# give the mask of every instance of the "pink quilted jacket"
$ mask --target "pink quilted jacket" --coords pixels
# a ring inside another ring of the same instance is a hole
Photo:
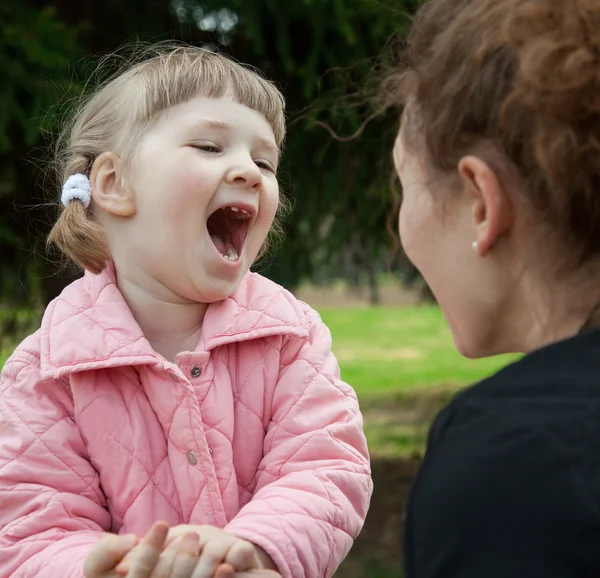
[[[144,535],[156,519],[175,524],[212,524],[259,545],[270,554],[285,578],[315,578],[331,576],[350,548],[364,521],[372,489],[367,448],[357,401],[352,389],[341,381],[329,333],[318,314],[277,285],[256,274],[249,274],[232,297],[208,307],[200,343],[195,351],[179,354],[174,364],[157,355],[144,338],[116,286],[112,270],[97,276],[88,274],[71,285],[47,308],[40,330],[20,345],[3,369],[0,390],[0,577],[81,578],[84,557],[103,531]]]

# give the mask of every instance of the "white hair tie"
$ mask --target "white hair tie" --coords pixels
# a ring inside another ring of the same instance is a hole
[[[90,181],[86,175],[78,173],[70,176],[64,184],[62,189],[61,202],[66,208],[70,202],[75,199],[80,200],[85,209],[90,205],[91,199],[91,185]]]

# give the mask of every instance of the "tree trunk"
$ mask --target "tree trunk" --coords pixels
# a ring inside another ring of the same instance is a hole
[[[381,303],[377,271],[374,265],[373,261],[370,261],[367,267],[368,280],[369,286],[369,301],[372,306],[377,306]]]
[[[76,266],[72,265],[65,268],[61,268],[49,259],[45,259],[43,267],[43,277],[41,283],[41,289],[43,305],[46,306],[54,299],[59,296],[63,289],[74,280],[82,274]]]

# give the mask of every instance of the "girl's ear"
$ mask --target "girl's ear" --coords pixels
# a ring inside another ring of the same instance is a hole
[[[110,214],[121,217],[132,217],[136,212],[135,194],[125,184],[123,176],[122,165],[118,156],[111,152],[106,152],[98,156],[93,165],[90,177],[92,188],[92,198],[95,205],[102,210]]]

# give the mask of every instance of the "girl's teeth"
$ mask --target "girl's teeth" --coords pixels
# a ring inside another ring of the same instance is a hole
[[[250,217],[250,213],[246,210],[238,208],[240,207],[231,206],[227,208],[234,213],[238,213],[237,217],[235,218],[240,219],[245,219]]]
[[[236,249],[230,246],[227,249],[226,253],[224,256],[225,259],[232,261],[236,261],[238,258],[238,254]]]

